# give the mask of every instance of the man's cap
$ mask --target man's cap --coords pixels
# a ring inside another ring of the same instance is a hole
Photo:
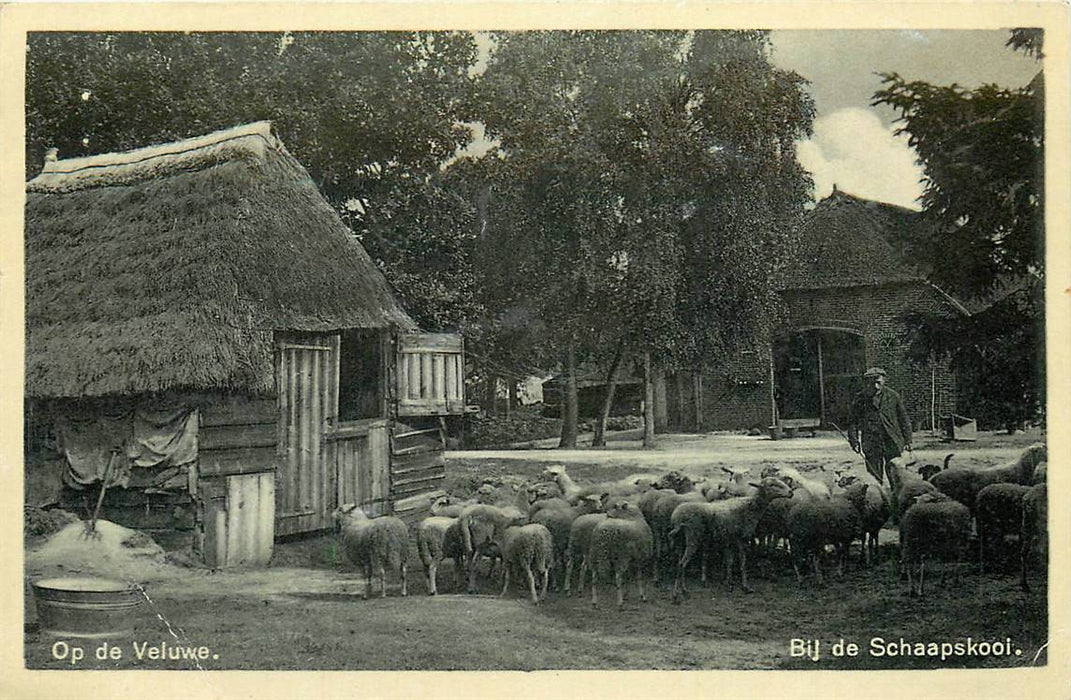
[[[877,367],[872,367],[865,372],[863,376],[864,378],[868,378],[883,377],[887,375],[884,369]]]

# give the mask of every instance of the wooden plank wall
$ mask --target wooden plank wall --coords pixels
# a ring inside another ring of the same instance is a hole
[[[200,478],[276,470],[278,462],[276,452],[276,404],[274,398],[252,399],[240,397],[222,397],[200,409],[200,424],[198,430],[198,470]]]
[[[205,564],[215,568],[266,565],[271,557],[274,538],[275,494],[275,470],[278,464],[276,402],[274,398],[253,398],[237,396],[220,396],[201,399],[196,487],[200,508],[200,548]]]
[[[396,422],[393,427],[391,443],[391,485],[390,496],[395,514],[409,522],[422,516],[430,505],[432,496],[442,495],[445,482],[444,437],[440,423],[430,421],[413,425]]]

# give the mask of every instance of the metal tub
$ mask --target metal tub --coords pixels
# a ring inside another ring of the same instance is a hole
[[[54,636],[85,638],[102,638],[127,636],[131,634],[143,596],[134,585],[118,581],[92,577],[65,577],[38,580],[32,584],[37,613],[41,631]]]

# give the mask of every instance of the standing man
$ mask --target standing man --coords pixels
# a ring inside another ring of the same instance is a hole
[[[868,370],[863,374],[864,388],[854,399],[851,407],[848,430],[848,438],[853,451],[864,454],[867,471],[882,485],[884,472],[889,479],[891,508],[894,520],[898,522],[900,514],[897,499],[900,486],[900,464],[889,462],[900,457],[905,450],[910,450],[912,434],[911,422],[898,393],[885,385],[885,370],[875,367]]]

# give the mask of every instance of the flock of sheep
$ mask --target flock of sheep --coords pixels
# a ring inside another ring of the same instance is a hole
[[[646,601],[645,580],[660,585],[672,575],[674,603],[688,595],[685,573],[697,559],[705,584],[710,557],[721,555],[730,592],[738,574],[742,588],[749,592],[747,556],[783,548],[789,552],[798,582],[808,573],[822,583],[822,560],[832,551],[838,571],[847,563],[851,545],[859,540],[862,564],[869,565],[877,551],[878,532],[890,517],[899,521],[900,565],[911,595],[922,595],[924,564],[927,560],[968,561],[971,530],[976,532],[981,570],[994,543],[1013,533],[1019,536],[1021,587],[1029,591],[1029,571],[1036,549],[1047,546],[1046,447],[1031,445],[1009,464],[984,468],[949,466],[926,465],[914,470],[895,459],[891,467],[900,471],[900,489],[896,495],[867,477],[818,469],[806,476],[791,467],[767,466],[757,481],[747,472],[724,468],[724,480],[695,480],[679,473],[633,475],[617,481],[577,484],[561,465],[547,468],[537,483],[483,483],[472,500],[439,497],[431,506],[431,515],[416,525],[414,534],[429,593],[437,594],[437,570],[443,559],[453,559],[456,590],[476,591],[481,558],[491,559],[489,577],[501,561],[503,597],[518,574],[534,604],[545,598],[552,582],[564,595],[581,591],[589,579],[592,604],[597,606],[600,581],[614,584],[618,607],[622,606],[626,580],[635,581],[640,598]],[[366,598],[376,574],[385,597],[387,570],[401,573],[401,595],[406,595],[407,558],[410,547],[410,529],[395,516],[369,518],[354,504],[340,507],[335,514],[347,557],[364,570]]]

